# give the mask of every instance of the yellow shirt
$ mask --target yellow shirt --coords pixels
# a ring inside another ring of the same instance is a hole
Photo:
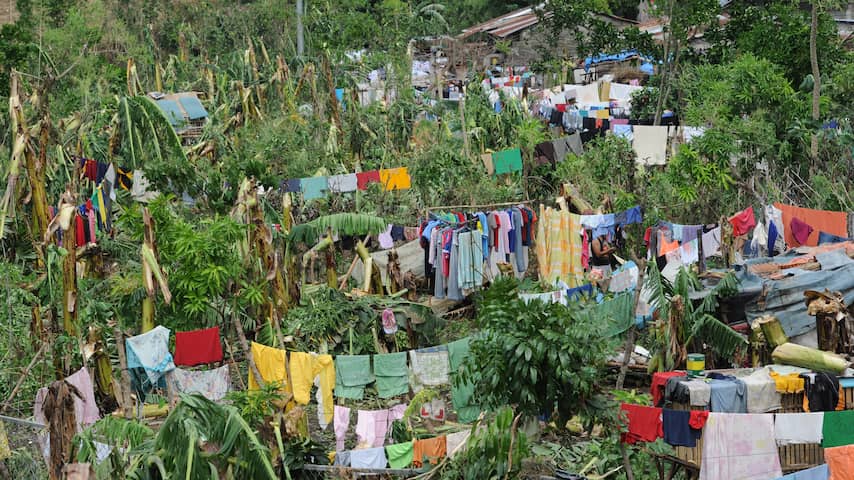
[[[252,342],[251,347],[251,354],[264,382],[269,383],[280,383],[282,386],[281,391],[289,392],[289,388],[287,382],[287,372],[285,364],[287,351],[266,346],[258,343]],[[257,390],[261,388],[256,381],[250,368],[248,379],[249,390]]]
[[[411,179],[407,167],[398,167],[400,168],[388,169],[383,169],[379,171],[381,183],[385,186],[385,190],[407,189],[411,188]]]
[[[297,403],[305,405],[310,402],[310,392],[315,378],[319,376],[319,388],[321,395],[318,409],[323,412],[326,424],[332,421],[334,409],[333,396],[333,391],[335,384],[335,372],[333,359],[331,355],[320,355],[312,353],[298,352],[291,352],[290,357],[290,368],[294,399]]]

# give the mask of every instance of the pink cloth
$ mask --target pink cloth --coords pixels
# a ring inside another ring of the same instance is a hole
[[[500,222],[499,231],[499,253],[507,254],[508,255],[511,253],[509,249],[509,233],[512,228],[512,223],[509,214],[505,211],[500,211],[498,214]]]
[[[384,446],[388,425],[389,410],[380,410],[374,411],[358,410],[356,432],[358,445],[364,448],[377,447]]]
[[[796,217],[793,217],[790,224],[792,235],[797,242],[801,245],[805,245],[809,237],[813,231],[812,226],[802,221]]]
[[[582,266],[585,270],[589,268],[590,249],[589,244],[589,240],[588,235],[586,229],[582,231],[582,245],[581,258]]]
[[[92,209],[87,210],[87,216],[89,225],[90,237],[90,243],[96,243],[96,212]],[[82,245],[85,239],[78,239],[78,245]]]
[[[349,427],[350,417],[350,408],[335,405],[333,419],[334,426],[333,426],[336,439],[336,451],[343,451],[347,431]]]
[[[394,246],[394,242],[391,236],[391,231],[394,225],[389,224],[386,231],[383,232],[378,235],[378,240],[381,248],[386,249],[390,249]]]
[[[389,424],[396,420],[400,420],[404,417],[404,413],[408,406],[407,404],[401,404],[393,407],[388,410],[388,420]]]
[[[774,416],[767,414],[732,414],[711,412],[703,431],[703,444],[702,459],[699,480],[739,479],[744,480],[767,480],[782,476],[781,467],[774,432]]]
[[[98,407],[95,398],[93,385],[91,377],[87,369],[84,367],[65,379],[70,384],[76,387],[83,398],[75,398],[75,415],[78,425],[89,425],[97,422],[100,418]]]

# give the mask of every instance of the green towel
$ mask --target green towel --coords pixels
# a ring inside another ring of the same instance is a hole
[[[409,391],[409,379],[407,363],[407,352],[400,352],[388,354],[373,355],[374,369],[374,373],[376,377],[376,385],[379,397],[386,398],[407,394]]]
[[[361,400],[364,394],[364,389],[366,385],[375,381],[371,372],[371,364],[369,355],[357,355],[353,356],[337,356],[335,360],[336,383],[334,392],[336,397]]]
[[[399,469],[408,467],[412,464],[413,458],[413,449],[414,443],[412,441],[391,445],[385,446],[388,461],[390,468]]]
[[[518,171],[522,171],[522,161],[521,152],[519,148],[511,149],[492,153],[492,156],[494,168],[494,173],[497,175],[515,172]]]
[[[854,444],[854,410],[824,412],[823,423],[823,436],[822,447],[827,448],[843,446]]]
[[[303,194],[305,200],[312,200],[326,196],[328,189],[327,177],[310,177],[301,179],[301,186]]]
[[[481,410],[479,406],[472,404],[472,400],[474,392],[474,386],[468,382],[458,385],[456,381],[452,381],[451,395],[453,404],[458,416],[458,421],[465,423],[470,423],[474,421],[479,417]],[[448,344],[450,371],[451,369],[452,375],[456,375],[469,353],[469,348],[470,336]]]
[[[596,320],[605,321],[607,325],[603,334],[607,339],[621,334],[628,330],[635,321],[635,315],[633,314],[634,302],[634,294],[631,292],[625,292],[617,295],[612,299],[593,307]]]

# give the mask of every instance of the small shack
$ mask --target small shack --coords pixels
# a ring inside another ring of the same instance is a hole
[[[147,95],[153,99],[169,120],[176,132],[182,139],[185,144],[190,144],[199,138],[209,115],[199,99],[199,92],[183,92],[168,94],[157,92],[151,92]]]

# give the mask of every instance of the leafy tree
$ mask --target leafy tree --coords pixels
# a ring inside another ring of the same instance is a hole
[[[517,298],[517,282],[512,279],[500,279],[484,292],[477,320],[480,332],[471,342],[471,355],[464,367],[461,379],[472,383],[479,403],[487,407],[497,407],[510,404],[517,405],[521,413],[532,416],[555,411],[561,425],[573,415],[592,408],[596,401],[608,345],[602,334],[603,322],[584,313],[576,306],[568,308],[558,304],[531,303],[527,305]]]

